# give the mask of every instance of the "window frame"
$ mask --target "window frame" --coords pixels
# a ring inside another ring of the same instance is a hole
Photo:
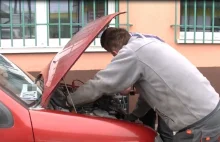
[[[210,43],[215,44],[219,44],[220,42],[220,32],[216,32],[214,31],[215,32],[209,31],[211,32],[206,31],[202,32],[204,31],[185,31],[187,32],[179,30],[179,38],[177,39],[177,43],[186,43],[184,44],[191,43],[195,43],[212,44]],[[179,20],[180,26],[180,30],[181,28],[186,26],[184,22],[184,24],[181,24],[181,21],[180,21]],[[181,4],[183,3],[179,2],[180,6],[179,5],[180,9],[180,20],[181,20],[181,16],[182,18],[181,11]],[[187,22],[189,18],[187,14]],[[194,5],[196,3],[193,3],[193,7]],[[186,3],[184,0],[184,4]],[[214,26],[211,24],[212,27],[211,28]],[[211,18],[212,19],[212,15]],[[212,20],[211,21],[212,24]],[[187,5],[188,7],[188,4]],[[203,16],[204,18],[204,15]],[[187,24],[188,26],[188,23]]]
[[[36,30],[36,37],[37,39],[35,42],[35,38],[31,39],[25,39],[25,46],[23,46],[23,39],[13,39],[13,48],[11,45],[11,39],[1,39],[1,42],[0,53],[56,53],[60,51],[66,44],[70,39],[71,38],[60,38],[61,44],[60,46],[59,43],[59,38],[49,38],[49,27],[47,24],[47,21],[49,17],[49,15],[45,14],[48,10],[49,1],[44,0],[42,1],[36,1],[36,22],[35,26]],[[100,38],[96,38],[90,45],[86,50],[85,52],[106,52],[101,46],[100,42]],[[109,0],[107,5],[108,9],[107,14],[111,14],[116,12],[116,1],[113,1]],[[110,27],[115,27],[116,21],[115,17],[110,23]],[[47,41],[47,40],[47,36],[49,39],[49,47]],[[38,32],[40,31],[48,31],[46,32]],[[36,47],[35,43],[37,41],[37,45]]]

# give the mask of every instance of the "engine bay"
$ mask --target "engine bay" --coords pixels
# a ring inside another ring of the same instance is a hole
[[[128,97],[124,96],[119,93],[118,93],[111,95],[103,95],[102,97],[95,101],[87,104],[80,105],[68,104],[67,101],[67,96],[72,94],[78,87],[73,85],[69,85],[64,83],[60,83],[53,93],[49,104],[47,109],[70,112],[75,112],[81,114],[93,116],[103,117],[115,119],[124,119],[125,116],[128,112]]]

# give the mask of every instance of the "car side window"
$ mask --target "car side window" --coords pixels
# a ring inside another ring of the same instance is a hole
[[[0,129],[3,128],[8,128],[12,127],[14,123],[12,114],[8,108],[1,102],[0,103]]]

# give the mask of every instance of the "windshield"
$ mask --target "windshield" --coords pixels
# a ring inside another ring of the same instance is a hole
[[[13,96],[16,97],[22,101],[29,106],[34,105],[37,100],[42,97],[42,90],[39,85],[35,84],[33,79],[32,79],[25,73],[14,64],[11,62],[6,58],[0,54],[0,86],[3,90],[4,91],[5,90]]]

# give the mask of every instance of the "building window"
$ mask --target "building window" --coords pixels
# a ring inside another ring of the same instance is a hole
[[[181,1],[181,6],[180,29],[180,41],[184,43],[220,43],[220,2],[218,1],[192,1],[186,0],[188,1]]]
[[[14,54],[15,52],[23,50],[24,52],[24,47],[28,47],[27,51],[32,48],[37,48],[32,52],[40,52],[38,48],[44,49],[49,51],[47,52],[55,52],[59,51],[58,47],[63,47],[70,39],[76,33],[89,22],[98,18],[105,15],[115,13],[118,8],[116,8],[116,3],[119,1],[113,0],[48,0],[43,0],[39,1],[33,0],[15,0],[13,1],[1,1],[0,4],[0,48],[13,49]],[[99,36],[91,44],[89,50],[92,51],[105,51],[100,47]],[[116,22],[116,17],[111,21],[110,25],[114,27],[117,23]],[[0,51],[3,53],[3,50]]]
[[[50,17],[49,22],[54,25],[50,25],[50,38],[59,38],[59,33],[61,38],[69,38],[76,33],[82,28],[82,26],[96,19],[105,15],[105,11],[107,11],[107,9],[105,9],[105,4],[107,5],[109,4],[104,1],[92,1],[90,0],[84,1],[84,3],[80,0],[76,0],[72,2],[70,0],[66,1],[57,1],[51,0],[49,3],[49,11]],[[84,6],[83,15],[82,14],[82,3]],[[70,24],[72,21],[72,25]],[[59,29],[59,25],[60,23],[60,27]]]
[[[17,0],[13,1],[0,1],[0,22],[1,26],[0,27],[1,39],[21,39],[23,38],[28,39],[35,38],[35,25],[34,27],[35,19],[35,3],[34,1],[26,0],[22,1],[20,0]]]

